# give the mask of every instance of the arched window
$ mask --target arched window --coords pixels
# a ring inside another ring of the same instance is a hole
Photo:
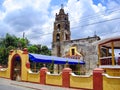
[[[64,19],[65,20],[67,20],[66,16]]]
[[[60,29],[60,24],[58,24],[57,28]]]
[[[56,41],[60,41],[60,34],[57,34],[56,37]]]
[[[57,32],[60,32],[60,24],[58,24],[57,28]]]
[[[68,39],[68,35],[66,33],[65,35],[65,40],[67,40]]]

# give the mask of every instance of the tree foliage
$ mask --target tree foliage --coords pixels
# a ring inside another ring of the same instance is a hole
[[[39,45],[34,45],[28,46],[28,51],[31,53],[33,53],[45,55],[51,55],[51,51],[49,50],[47,46],[43,46],[38,44]]]
[[[12,49],[18,49],[18,48],[22,49],[26,47],[27,47],[27,45],[29,41],[27,39],[21,38],[19,38],[15,37],[17,36],[11,35],[7,33],[5,37],[6,38],[1,38],[0,41],[0,64],[4,65],[7,64],[8,60],[9,51]]]
[[[51,55],[51,51],[49,50],[47,46],[43,46],[39,44],[38,45],[34,45],[28,46],[28,51],[31,53],[33,53],[45,55]],[[39,63],[33,62],[31,60],[31,68],[36,70],[31,70],[36,72],[38,69],[38,72],[40,68],[43,67],[43,63]],[[47,64],[45,65],[49,68],[51,64]]]
[[[28,48],[28,52],[33,53],[47,55],[51,55],[51,51],[49,50],[47,46],[43,46],[39,44],[37,45],[29,45],[29,40],[26,38],[19,38],[13,35],[11,35],[7,33],[5,37],[4,38],[0,38],[0,64],[5,65],[7,64],[8,60],[9,51],[13,49],[13,50],[17,49],[21,49],[22,50],[24,48]],[[39,63],[37,66],[39,67],[44,65]]]

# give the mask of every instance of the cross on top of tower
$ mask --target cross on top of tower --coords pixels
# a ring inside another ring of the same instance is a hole
[[[61,10],[60,8],[59,14],[66,14],[64,13],[63,4],[61,4],[61,5]]]
[[[62,5],[61,3],[61,9],[65,8],[64,7],[63,3]]]

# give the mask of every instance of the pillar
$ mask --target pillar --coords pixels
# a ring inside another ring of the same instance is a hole
[[[115,65],[114,56],[114,42],[111,42],[111,46],[112,52],[112,65]]]
[[[28,54],[28,52],[27,48],[24,48],[23,50],[23,54]]]
[[[30,63],[28,61],[26,64],[27,69],[30,69]]]
[[[98,64],[100,67],[101,63],[101,58],[100,60],[101,54],[100,49],[100,45],[98,45]]]
[[[70,87],[70,74],[72,71],[72,69],[68,68],[64,68],[62,72],[62,87]]]
[[[12,55],[13,51],[14,50],[10,50],[9,55]]]
[[[103,69],[99,68],[95,68],[97,69],[94,69],[93,74],[93,90],[103,90],[103,79],[102,72],[103,74]]]
[[[45,67],[42,67],[40,70],[40,84],[46,84],[46,72],[49,70]]]

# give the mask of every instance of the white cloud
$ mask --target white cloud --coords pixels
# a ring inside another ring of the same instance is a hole
[[[46,0],[48,1],[44,0],[5,0],[5,3],[4,1],[3,5],[6,9],[7,12],[9,12],[20,9],[27,7],[31,7],[39,11],[41,11],[46,12],[47,8],[48,10],[49,4],[51,0]]]
[[[0,11],[0,36],[5,35],[3,34],[8,33],[13,34],[21,38],[24,31],[26,36],[33,44],[42,44],[46,45],[50,47],[51,45],[52,40],[52,36],[53,26],[55,18],[55,14],[58,13],[60,8],[61,8],[60,5],[50,6],[51,0],[5,0],[2,6],[4,9],[4,11]],[[101,3],[95,5],[92,0],[68,0],[68,2],[65,2],[64,7],[65,13],[69,13],[69,17],[71,28],[72,39],[79,38],[84,38],[89,36],[93,36],[95,31],[96,31],[97,34],[104,38],[105,37],[109,36],[110,35],[109,31],[114,32],[112,35],[117,35],[119,34],[115,32],[117,32],[119,31],[119,20],[114,20],[112,21],[111,19],[115,18],[120,16],[120,9],[120,5],[114,1],[112,0],[108,0],[108,3],[106,3],[106,6]],[[101,21],[105,21],[107,20],[111,20],[111,21],[106,22],[97,24],[89,25],[90,24]],[[112,13],[111,11],[112,9],[118,9],[114,11]],[[81,27],[84,26],[86,27]]]
[[[109,4],[111,5],[104,6],[100,3],[97,5],[93,4],[92,0],[78,0],[80,1],[74,0],[68,0],[67,7],[66,7],[70,15],[71,25],[72,38],[75,39],[73,38],[78,38],[90,36],[93,36],[95,31],[96,31],[97,34],[101,36],[99,37],[103,37],[102,34],[103,33],[110,33],[111,30],[111,32],[117,29],[115,28],[119,26],[119,25],[118,21],[120,20],[115,19],[117,20],[110,20],[113,19],[120,16],[120,11],[119,9],[118,13],[114,12],[113,10],[112,14],[110,11],[109,15],[107,12],[109,11],[108,9],[118,7],[118,4],[117,3],[113,1],[114,2],[109,1],[108,5]],[[103,36],[109,36],[109,34],[107,35],[107,34]],[[103,22],[104,23],[101,23],[99,22]],[[104,22],[105,20],[107,22]],[[97,24],[94,24],[95,23]],[[85,27],[82,27],[83,26]]]
[[[21,0],[17,1],[19,0],[5,0],[3,4],[2,5],[5,9],[5,11],[3,12],[0,11],[0,15],[2,15],[2,17],[0,17],[1,26],[3,26],[0,29],[1,32],[4,28],[5,29],[7,30],[0,35],[7,33],[13,34],[19,37],[22,37],[23,32],[27,33],[26,34],[26,37],[31,39],[30,40],[30,41],[34,41],[33,44],[37,42],[38,43],[42,42],[40,41],[42,40],[38,38],[41,38],[40,33],[47,33],[45,32],[49,30],[44,31],[43,26],[47,26],[46,24],[49,20],[49,14],[48,9],[50,4],[50,0]],[[42,38],[45,39],[45,38],[46,37]]]

